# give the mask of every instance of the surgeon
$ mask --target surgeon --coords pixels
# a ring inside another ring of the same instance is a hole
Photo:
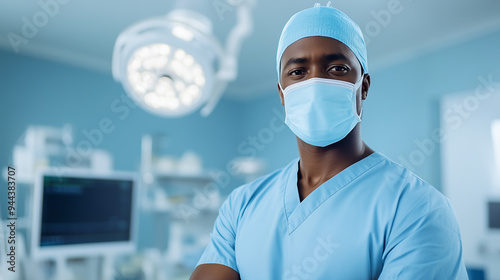
[[[370,85],[365,43],[360,28],[346,15],[337,9],[315,5],[294,15],[283,28],[277,51],[278,90],[286,115],[285,122],[296,135],[300,158],[295,159],[283,168],[234,190],[220,208],[209,243],[191,277],[192,280],[244,280],[365,279],[413,279],[438,280],[468,279],[462,257],[462,247],[459,227],[450,202],[436,189],[406,169],[367,146],[361,138],[361,123],[364,101],[367,97]]]

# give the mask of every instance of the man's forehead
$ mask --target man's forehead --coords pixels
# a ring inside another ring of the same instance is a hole
[[[350,48],[343,43],[335,39],[327,37],[317,36],[313,36],[309,37],[303,38],[293,43],[285,49],[282,58],[282,66],[286,65],[290,59],[307,59],[315,56],[319,56],[323,58],[332,60],[335,59],[343,59],[353,63],[358,61],[355,55],[350,49]]]

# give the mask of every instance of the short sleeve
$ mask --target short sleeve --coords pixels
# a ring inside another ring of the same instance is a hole
[[[416,196],[425,203],[407,203],[412,205],[404,210],[399,212],[396,216],[394,228],[390,234],[384,252],[383,258],[384,264],[378,280],[399,279],[423,279],[427,280],[438,279],[462,280],[468,278],[462,258],[462,244],[457,221],[452,207],[448,200],[436,190],[432,193],[427,192],[422,196]],[[405,203],[404,199],[399,203]]]
[[[236,192],[234,190],[220,207],[218,216],[214,224],[213,230],[210,236],[210,243],[206,248],[197,264],[197,266],[202,264],[213,263],[227,266],[238,272],[235,255],[236,220],[234,219],[237,215],[239,209],[234,209],[234,197]]]

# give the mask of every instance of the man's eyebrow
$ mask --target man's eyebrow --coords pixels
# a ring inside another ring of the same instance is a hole
[[[340,53],[333,53],[329,54],[323,55],[323,60],[328,61],[343,60],[348,61],[348,59],[344,54]],[[303,58],[297,57],[299,58],[292,58],[287,61],[283,68],[284,69],[288,66],[292,64],[302,64],[307,63],[308,59],[307,58]]]
[[[340,53],[333,53],[331,54],[327,54],[323,56],[323,58],[325,61],[329,61],[342,60],[348,61],[348,59],[344,54]]]
[[[308,59],[306,58],[291,58],[291,60],[290,58],[284,66],[283,69],[284,69],[291,64],[302,64],[307,63]]]

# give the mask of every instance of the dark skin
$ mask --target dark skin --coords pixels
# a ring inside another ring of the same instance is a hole
[[[357,110],[360,115],[362,108],[362,101],[366,99],[370,85],[370,74],[363,74],[361,65],[352,51],[345,45],[339,41],[331,38],[317,36],[304,38],[290,45],[283,54],[281,68],[281,85],[283,89],[290,85],[312,78],[322,78],[346,81],[355,84],[360,78],[364,79],[361,86],[356,93]],[[360,122],[354,128],[344,139],[325,147],[311,146],[297,137],[297,142],[300,156],[298,178],[298,190],[301,201],[322,184],[346,168],[374,152],[361,139]],[[278,89],[282,105],[284,105],[284,96],[278,84]]]
[[[239,274],[233,269],[223,265],[217,264],[203,264],[198,266],[197,266],[190,278],[190,280],[240,280]]]
[[[357,109],[359,114],[362,108],[362,101],[366,99],[370,85],[370,76],[362,73],[362,68],[356,57],[348,47],[335,39],[317,36],[304,38],[290,45],[283,54],[281,62],[281,84],[284,90],[289,85],[315,77],[340,80],[355,83],[362,77],[362,85],[356,92]],[[309,145],[297,137],[297,142],[300,156],[297,187],[299,192],[300,202],[304,199],[319,186],[349,166],[374,152],[361,139],[360,124],[359,122],[346,137],[338,142],[325,147],[320,147]],[[197,267],[191,276],[190,280],[239,280],[240,276],[236,271],[226,266],[218,264],[204,264]],[[278,89],[282,105],[284,105],[284,96],[278,84]]]

